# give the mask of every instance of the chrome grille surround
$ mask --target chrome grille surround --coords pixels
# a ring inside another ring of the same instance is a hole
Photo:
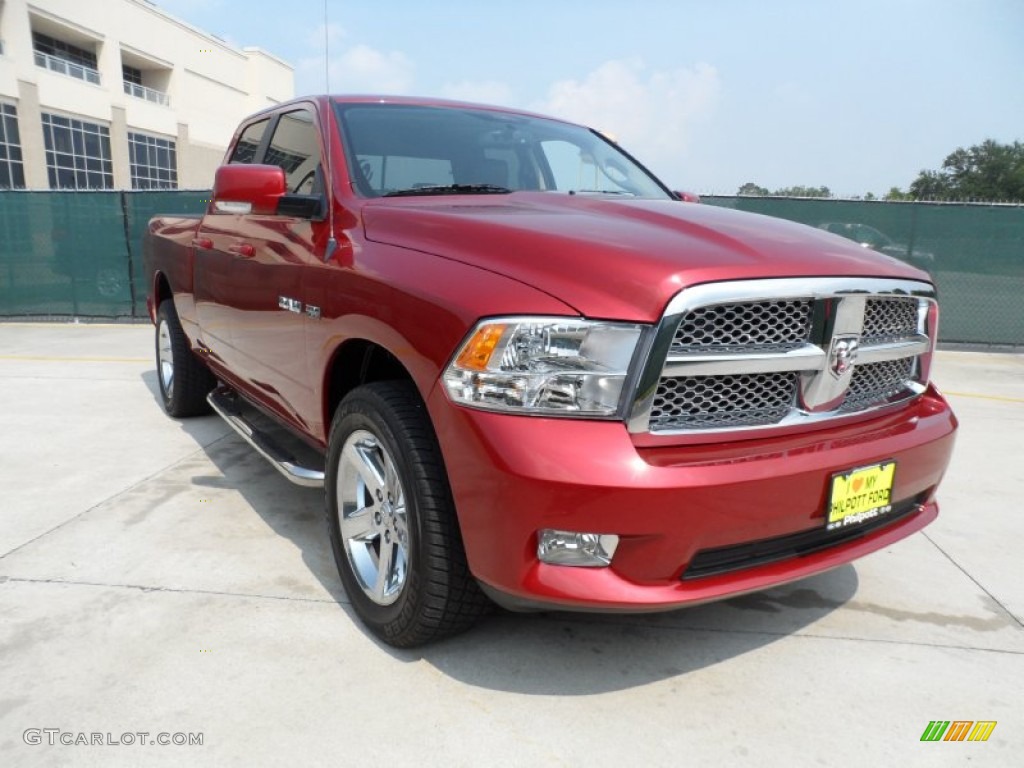
[[[933,349],[930,307],[936,300],[933,286],[920,281],[870,278],[786,278],[701,284],[683,290],[671,300],[657,329],[638,379],[628,425],[630,432],[660,435],[693,435],[794,426],[850,416],[905,402],[923,392],[927,382],[920,380],[918,359]]]

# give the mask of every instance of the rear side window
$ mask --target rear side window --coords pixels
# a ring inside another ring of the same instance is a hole
[[[247,127],[240,136],[229,161],[231,163],[240,163],[249,164],[253,162],[270,119],[264,119]]]
[[[267,165],[276,165],[282,168],[286,175],[286,185],[290,193],[313,194],[320,158],[320,153],[317,132],[313,122],[313,115],[305,109],[281,114],[263,161]]]

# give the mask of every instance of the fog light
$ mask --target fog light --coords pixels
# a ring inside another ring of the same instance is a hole
[[[544,529],[539,532],[537,552],[538,558],[545,563],[570,566],[600,567],[609,566],[619,542],[618,535],[574,532]]]

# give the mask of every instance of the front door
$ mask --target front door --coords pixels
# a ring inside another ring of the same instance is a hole
[[[308,280],[318,271],[310,268],[323,261],[329,227],[327,221],[280,213],[273,215],[243,215],[237,241],[229,245],[233,252],[233,309],[230,320],[232,343],[252,394],[262,403],[299,428],[306,429],[313,389],[308,375],[305,324],[318,310],[309,304]],[[280,166],[285,172],[288,193],[318,195],[321,191],[321,150],[312,106],[282,113],[271,127],[270,140],[265,142],[256,162]]]

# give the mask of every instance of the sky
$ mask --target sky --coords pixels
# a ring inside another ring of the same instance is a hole
[[[949,152],[990,138],[1004,143],[1024,139],[1024,0],[527,0],[496,2],[461,0],[325,0],[314,0],[156,0],[161,9],[236,46],[258,46],[295,66],[296,95],[325,92],[328,76],[330,92],[439,96],[527,109],[580,122],[609,133],[673,188],[731,195],[746,181],[772,189],[797,185],[826,186],[837,195],[883,194],[894,186],[906,189],[922,169],[938,169]]]

